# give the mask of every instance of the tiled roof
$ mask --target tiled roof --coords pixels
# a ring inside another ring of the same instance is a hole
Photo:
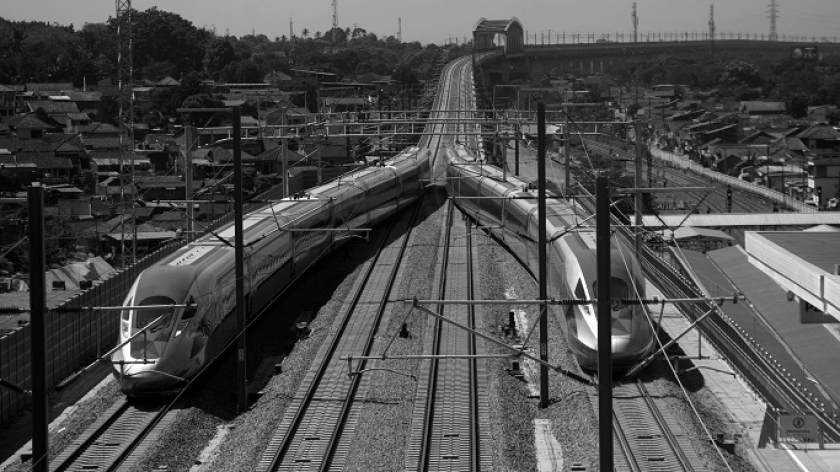
[[[741,110],[748,112],[777,112],[782,113],[786,111],[786,107],[784,102],[775,102],[753,101],[741,102]]]
[[[102,100],[102,92],[85,92],[69,91],[65,91],[64,94],[69,97],[71,101],[78,102],[96,102]]]
[[[840,139],[840,132],[828,125],[821,125],[814,125],[803,131],[796,136],[800,139],[834,140]]]
[[[16,129],[50,129],[53,127],[37,118],[34,114],[27,114],[23,115],[21,119],[14,123],[10,121],[9,124]]]
[[[45,156],[18,156],[17,161],[19,164],[34,163],[38,168],[45,169],[57,169],[61,168],[66,169],[71,169],[73,166],[68,158],[49,156],[43,155]]]
[[[27,91],[48,92],[54,92],[66,90],[73,90],[73,83],[27,83],[25,86]]]
[[[39,108],[43,109],[48,114],[79,113],[79,110],[75,102],[42,101],[26,102],[30,111],[34,112]]]
[[[120,137],[85,137],[83,140],[86,148],[89,147],[94,150],[99,149],[120,149]]]
[[[79,132],[83,134],[119,134],[119,128],[110,124],[96,122],[98,123],[91,123],[87,125],[79,127]]]

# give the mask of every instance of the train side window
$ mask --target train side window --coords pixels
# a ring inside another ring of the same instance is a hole
[[[191,296],[187,304],[181,317],[182,320],[188,320],[195,316],[197,312],[197,308],[196,303],[194,297]]]
[[[585,293],[583,284],[581,279],[579,279],[576,286],[575,291],[575,296],[576,298],[581,300],[586,299],[586,295]]]

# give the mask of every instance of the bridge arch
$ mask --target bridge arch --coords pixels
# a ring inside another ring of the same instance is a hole
[[[497,48],[495,41],[498,35],[504,36],[504,52],[506,57],[515,57],[524,54],[524,30],[520,21],[516,17],[506,20],[490,20],[483,18],[479,20],[473,30],[473,38],[474,50],[479,51],[493,49]]]

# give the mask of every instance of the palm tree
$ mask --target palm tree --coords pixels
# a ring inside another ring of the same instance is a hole
[[[304,28],[301,33],[304,38],[308,38],[310,31],[309,32],[308,28]]]

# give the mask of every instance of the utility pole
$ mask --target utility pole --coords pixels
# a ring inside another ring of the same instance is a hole
[[[771,0],[771,3],[769,7],[770,29],[770,34],[769,41],[778,41],[776,25],[776,20],[778,16],[777,1],[775,0]]]
[[[243,188],[241,149],[241,108],[237,105],[233,110],[233,137],[234,147],[233,151],[234,163],[235,231],[235,256],[236,262],[235,266],[236,288],[237,338],[237,401],[239,414],[244,412],[248,409],[246,366],[246,339],[245,335],[246,321],[246,305],[244,281],[244,266],[243,203]]]
[[[401,17],[398,17],[398,27],[397,38],[398,42],[402,42],[401,29]]]
[[[633,27],[633,41],[638,43],[638,24],[637,5],[635,1],[632,6],[632,15],[631,15]]]
[[[610,200],[610,186],[608,177],[601,176],[596,178],[596,242],[598,291],[597,298],[597,333],[598,379],[599,464],[602,471],[614,471],[612,417],[612,387],[611,328],[611,292],[610,285],[611,269]]]
[[[541,366],[540,371],[540,408],[547,408],[549,404],[549,394],[548,343],[548,317],[546,301],[548,297],[547,292],[547,248],[546,233],[547,229],[546,216],[546,151],[545,106],[544,102],[538,102],[538,173],[538,241],[539,273],[540,325],[540,334],[539,338]]]
[[[190,242],[194,240],[194,225],[193,221],[194,215],[194,205],[192,200],[193,192],[192,152],[192,146],[193,142],[191,125],[184,126],[185,136],[185,154],[184,152],[185,163],[184,167],[185,185],[186,217],[186,240]],[[214,205],[211,200],[211,205]]]
[[[43,210],[44,198],[44,188],[39,186],[32,186],[28,190],[30,252],[30,305],[31,313],[30,326],[32,366],[32,471],[37,472],[47,472],[49,468],[48,446],[49,442],[48,433],[49,418],[46,373],[46,335],[45,320],[47,308],[46,301],[44,226]]]

